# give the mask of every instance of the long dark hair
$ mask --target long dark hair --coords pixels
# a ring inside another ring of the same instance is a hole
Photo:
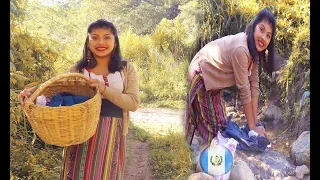
[[[116,28],[112,23],[108,21],[103,19],[100,19],[90,24],[88,28],[87,33],[91,33],[93,29],[98,28],[106,28],[110,29],[115,38],[115,41],[116,45],[112,51],[111,54],[112,52],[111,60],[108,66],[108,69],[110,73],[115,73],[113,72],[120,71],[125,66],[127,62],[123,60],[122,59],[120,51],[120,45],[118,36]],[[80,72],[84,68],[88,67],[89,68],[93,68],[96,66],[97,62],[93,55],[92,56],[92,52],[90,52],[90,60],[88,64],[87,57],[90,50],[88,46],[89,37],[87,34],[87,36],[83,50],[83,56],[77,64],[77,68]]]
[[[248,37],[247,40],[249,50],[250,54],[253,58],[254,62],[257,58],[259,58],[260,64],[260,69],[262,64],[263,70],[265,70],[270,76],[275,69],[274,64],[274,41],[276,25],[276,21],[273,14],[266,8],[264,8],[258,13],[251,23],[247,26],[245,31]],[[272,35],[271,40],[268,46],[267,45],[268,54],[266,59],[266,50],[264,50],[260,52],[257,51],[254,39],[254,32],[257,25],[259,23],[264,20],[267,20],[267,22],[271,23],[272,27]]]

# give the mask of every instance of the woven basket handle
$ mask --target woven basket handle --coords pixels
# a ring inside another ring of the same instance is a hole
[[[63,73],[65,74],[61,74],[56,76],[40,85],[40,87],[30,96],[29,101],[34,102],[35,99],[39,96],[42,91],[42,90],[46,89],[49,85],[57,81],[65,78],[74,77],[78,77],[83,79],[87,81],[90,80],[87,77],[82,74],[78,73]]]

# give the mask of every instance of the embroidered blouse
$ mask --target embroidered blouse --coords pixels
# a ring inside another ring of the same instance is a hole
[[[90,69],[86,68],[83,71],[83,73],[86,77],[94,79],[98,79],[99,81],[103,81],[109,87],[119,92],[123,92],[124,88],[124,81],[120,72],[118,71],[114,73],[110,73],[108,76],[98,75],[97,75],[90,71]],[[108,100],[108,99],[102,97],[102,101],[100,115],[101,116],[117,117],[122,118],[123,116],[122,109]]]

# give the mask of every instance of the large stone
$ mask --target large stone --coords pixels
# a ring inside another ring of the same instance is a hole
[[[293,142],[291,150],[291,156],[297,166],[304,165],[308,165],[306,166],[310,167],[310,131],[305,131],[301,133],[301,134],[295,142]]]
[[[236,164],[232,169],[230,175],[230,180],[255,180],[255,179],[254,175],[249,167],[246,162],[242,161],[240,161],[236,163]]]
[[[307,106],[303,106],[300,112],[301,114],[300,118],[295,127],[296,137],[300,137],[298,136],[301,135],[302,132],[306,131],[310,131],[310,107],[308,104]]]
[[[294,176],[295,174],[295,168],[294,164],[291,159],[284,155],[279,152],[271,150],[268,150],[262,153],[253,152],[237,150],[235,154],[235,162],[243,161],[247,163],[252,171],[255,175],[259,175],[260,179],[269,179],[284,178],[288,176]]]
[[[294,176],[290,176],[286,177],[283,179],[281,180],[299,180]]]
[[[279,121],[281,117],[281,109],[273,104],[270,104],[265,111],[264,116],[265,114],[265,119],[268,120]]]
[[[303,179],[304,175],[306,175],[310,173],[309,168],[305,165],[301,165],[303,166],[297,166],[295,171],[296,175],[297,178],[299,179]]]
[[[199,173],[194,173],[189,176],[188,179],[189,180],[214,180],[214,177],[207,174],[203,172],[197,172]]]
[[[288,176],[288,177],[281,179],[284,180],[300,180],[295,176]],[[309,175],[305,175],[307,176],[303,176],[305,177],[301,179],[303,180],[310,180],[310,176]]]

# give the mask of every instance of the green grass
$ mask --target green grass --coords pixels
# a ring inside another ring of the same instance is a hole
[[[157,179],[187,179],[192,172],[191,152],[189,147],[185,141],[183,133],[179,131],[168,129],[165,127],[161,127],[157,131],[163,131],[168,132],[164,135],[159,135],[154,128],[149,127],[149,130],[153,129],[154,131],[147,131],[146,128],[138,124],[135,124],[129,121],[129,133],[127,138],[128,140],[133,139],[138,140],[142,142],[146,142],[148,145],[149,155],[150,161],[155,171],[155,175]],[[132,158],[133,154],[128,153],[127,156],[128,159]],[[130,142],[126,144],[129,144],[126,148],[130,148]]]
[[[168,108],[177,109],[181,109],[185,107],[185,101],[181,100],[156,100],[158,101],[146,102],[141,102],[141,107],[146,108]]]
[[[151,162],[153,163],[157,179],[187,179],[191,175],[192,171],[191,153],[190,149],[187,144],[182,133],[178,133],[171,131],[167,135],[163,136],[155,136],[151,137],[149,142],[150,156]]]

